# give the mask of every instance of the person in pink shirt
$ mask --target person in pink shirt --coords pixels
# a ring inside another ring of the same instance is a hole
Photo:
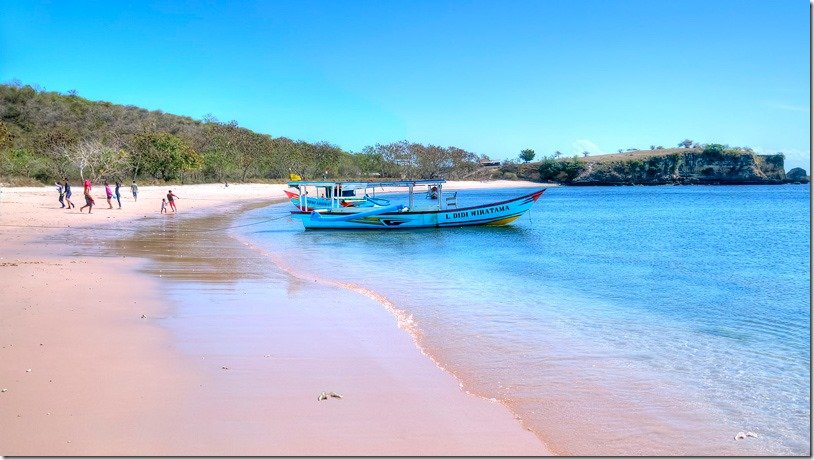
[[[107,180],[104,181],[104,182],[106,198],[109,205],[109,209],[113,209],[111,200],[113,195],[113,194],[109,184]]]

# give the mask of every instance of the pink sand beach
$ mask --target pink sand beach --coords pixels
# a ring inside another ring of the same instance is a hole
[[[240,245],[222,243],[223,234],[205,231],[187,246],[167,242],[163,235],[139,233],[149,226],[196,216],[234,214],[245,204],[282,201],[284,185],[236,184],[232,185],[142,186],[137,202],[126,192],[121,208],[108,209],[101,186],[92,215],[79,212],[81,193],[73,193],[77,209],[60,209],[54,188],[2,188],[0,195],[0,269],[4,282],[0,311],[0,455],[23,456],[232,456],[331,455],[546,456],[554,451],[522,425],[504,405],[465,393],[457,381],[422,354],[391,313],[372,299],[340,287],[311,284],[279,274],[279,295],[270,304],[280,308],[258,309],[253,318],[232,318],[227,311],[189,324],[165,292],[163,276],[143,270],[147,259],[171,251],[181,267],[195,267],[193,257],[209,257],[210,275],[213,285],[231,282],[227,260],[240,260]],[[451,183],[449,189],[523,186],[518,182]],[[161,199],[170,187],[177,196],[178,213],[160,214]],[[234,295],[235,302],[250,302],[254,298],[250,288]],[[125,252],[112,250],[119,240],[133,238]],[[206,292],[190,292],[192,297],[206,303]],[[182,280],[190,268],[182,268],[171,275]],[[322,392],[339,394],[320,400]]]

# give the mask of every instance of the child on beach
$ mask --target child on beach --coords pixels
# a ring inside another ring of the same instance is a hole
[[[104,183],[105,189],[106,199],[109,205],[109,209],[113,209],[111,201],[113,194],[109,184],[107,180],[105,180]]]
[[[134,180],[130,188],[135,202],[136,200],[137,202],[138,188],[138,187],[135,180]]]
[[[169,189],[167,196],[167,200],[173,212],[177,212],[177,210],[174,202],[174,198],[176,198],[181,199],[176,195],[170,190]]]
[[[65,196],[65,200],[67,203],[69,209],[71,208],[75,208],[75,204],[72,203],[70,199],[72,194],[70,185],[67,177],[64,177],[64,181],[63,188]]]
[[[55,181],[56,188],[58,192],[59,196],[59,201],[61,205],[61,208],[65,208],[64,199],[64,191],[63,187],[60,183],[56,182]]]
[[[165,198],[162,198],[161,211],[159,211],[163,214],[166,213],[166,206],[167,202]]]

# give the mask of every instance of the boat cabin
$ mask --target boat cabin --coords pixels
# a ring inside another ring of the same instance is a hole
[[[380,206],[379,200],[387,204],[387,200],[376,199],[376,190],[382,191],[386,189],[407,189],[408,193],[407,204],[407,209],[413,209],[416,204],[414,194],[416,187],[427,187],[427,190],[432,191],[433,199],[438,199],[437,205],[432,205],[432,210],[443,210],[456,205],[454,200],[444,200],[443,185],[446,181],[442,179],[433,180],[409,180],[385,182],[337,182],[315,181],[291,181],[287,185],[299,191],[299,205],[300,209],[306,209],[309,196],[327,200],[325,210],[340,210],[349,207],[348,203],[358,200],[372,202],[374,206]]]

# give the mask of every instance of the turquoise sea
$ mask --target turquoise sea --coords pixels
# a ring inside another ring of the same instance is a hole
[[[282,269],[335,281],[382,297],[382,307],[391,309],[427,356],[460,380],[465,391],[505,404],[529,428],[558,453],[575,455],[662,454],[695,455],[810,455],[810,188],[804,185],[777,186],[550,187],[530,212],[510,226],[408,231],[303,231],[300,222],[286,217],[252,226],[292,211],[291,204],[274,205],[246,213],[233,231],[237,236],[280,256]],[[508,199],[529,189],[465,190],[458,193],[459,206]],[[758,436],[735,441],[738,432],[752,432]]]

